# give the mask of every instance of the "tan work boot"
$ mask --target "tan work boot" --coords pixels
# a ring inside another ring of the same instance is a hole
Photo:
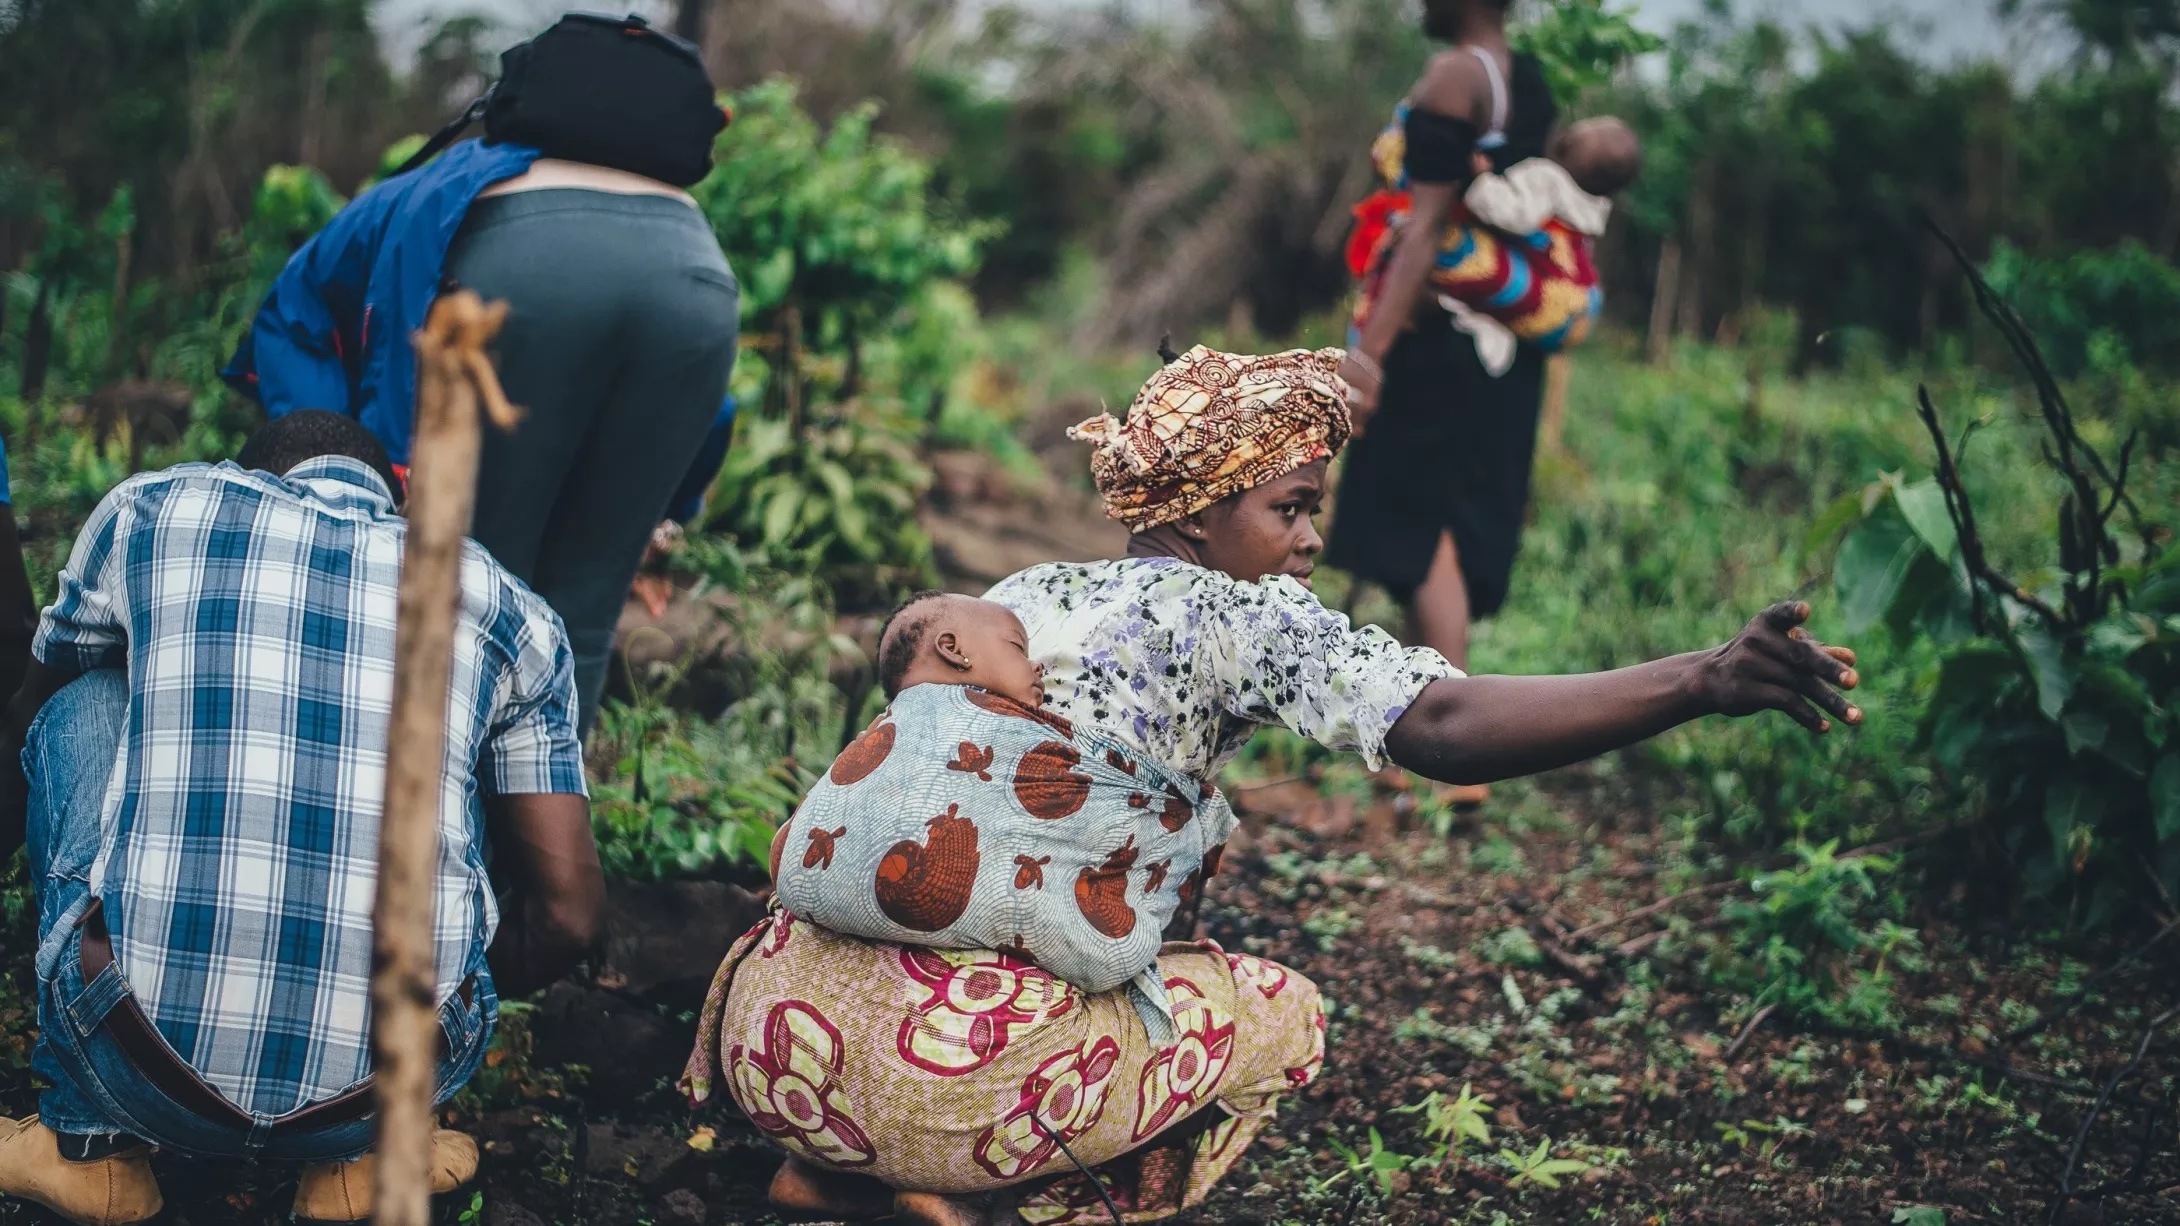
[[[21,1120],[0,1119],[0,1196],[18,1197],[43,1206],[77,1226],[129,1226],[154,1218],[163,1208],[163,1198],[149,1163],[149,1146],[142,1146],[90,1162],[69,1162],[60,1155],[57,1136],[34,1116]]]
[[[294,1204],[294,1216],[302,1221],[331,1223],[364,1221],[373,1214],[373,1154],[345,1162],[310,1164],[304,1168],[299,1179]],[[473,1180],[480,1162],[477,1141],[463,1133],[441,1129],[433,1132],[431,1193],[442,1196]]]

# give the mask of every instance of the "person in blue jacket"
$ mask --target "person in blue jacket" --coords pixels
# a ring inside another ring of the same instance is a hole
[[[496,346],[501,382],[526,417],[514,432],[486,431],[472,535],[561,615],[573,646],[580,712],[586,729],[596,714],[618,617],[641,559],[682,483],[707,486],[725,452],[733,411],[721,408],[737,347],[739,286],[703,213],[678,187],[621,170],[549,158],[521,144],[469,141],[363,192],[288,261],[223,375],[275,417],[301,409],[327,409],[356,417],[381,440],[403,474],[410,461],[417,367],[409,339],[442,289],[458,285],[513,307]]]

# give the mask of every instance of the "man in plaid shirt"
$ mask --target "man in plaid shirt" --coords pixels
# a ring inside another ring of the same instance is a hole
[[[190,464],[130,478],[108,494],[83,529],[34,642],[32,665],[0,738],[0,761],[23,760],[23,775],[0,771],[0,858],[27,832],[39,913],[40,1038],[33,1066],[48,1082],[38,1118],[0,1124],[0,1188],[97,1226],[149,1219],[161,1206],[145,1143],[201,1155],[305,1162],[296,1214],[312,1220],[361,1220],[369,1215],[371,919],[391,701],[397,593],[405,533],[385,452],[365,428],[343,416],[308,411],[279,418],[256,434],[236,464]],[[531,992],[563,974],[595,940],[603,887],[585,793],[570,650],[560,619],[473,541],[465,551],[440,805],[434,940],[443,1041],[438,1091],[444,1102],[476,1071],[496,1022],[498,992]],[[436,1189],[447,1191],[475,1173],[476,1147],[467,1137],[436,1137]]]

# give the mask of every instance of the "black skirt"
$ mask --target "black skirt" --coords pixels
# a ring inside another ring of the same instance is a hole
[[[1347,447],[1326,557],[1328,564],[1380,585],[1405,604],[1426,577],[1442,531],[1452,530],[1475,618],[1488,617],[1504,604],[1527,505],[1544,381],[1544,354],[1523,344],[1511,369],[1496,379],[1486,373],[1470,337],[1454,330],[1448,317],[1432,312],[1401,337],[1387,357],[1380,407],[1364,434]]]

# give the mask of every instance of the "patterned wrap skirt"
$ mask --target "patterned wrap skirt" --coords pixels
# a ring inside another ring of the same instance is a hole
[[[1225,952],[1212,942],[1168,943],[1158,960],[1174,1008],[1175,1040],[1155,1048],[1125,991],[1085,994],[1023,960],[999,952],[925,949],[847,938],[781,911],[739,940],[723,962],[706,1003],[682,1088],[698,1103],[709,1098],[718,1079],[756,1126],[794,1154],[819,1166],[874,1177],[894,1189],[964,1194],[1018,1186],[1018,1213],[1035,1226],[1109,1221],[1096,1191],[1062,1152],[1061,1142],[1098,1174],[1128,1221],[1154,1221],[1200,1203],[1273,1114],[1280,1095],[1314,1081],[1324,1057],[1324,1018],[1316,985],[1275,962]]]

